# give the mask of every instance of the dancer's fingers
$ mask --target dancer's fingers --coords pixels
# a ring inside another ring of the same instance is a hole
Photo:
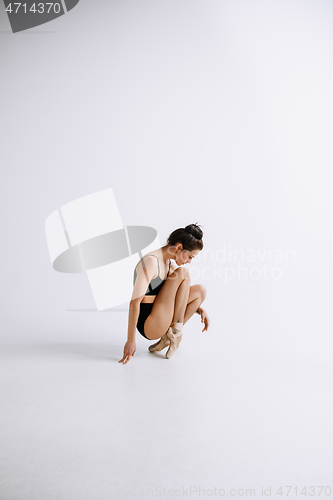
[[[208,330],[209,325],[209,321],[206,317],[205,320],[205,326],[203,330],[201,331],[203,332]]]
[[[121,363],[126,364],[128,361],[128,355],[124,355],[123,358],[118,362]],[[127,358],[127,362],[126,360]]]

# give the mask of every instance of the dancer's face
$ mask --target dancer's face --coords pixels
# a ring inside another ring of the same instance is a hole
[[[179,266],[187,264],[190,264],[195,257],[199,254],[200,250],[195,250],[191,251],[183,249],[182,245],[178,246],[177,247],[175,259],[176,264]]]

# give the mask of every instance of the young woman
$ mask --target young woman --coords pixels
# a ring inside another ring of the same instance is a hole
[[[150,340],[160,339],[148,348],[150,352],[160,351],[167,347],[166,358],[169,359],[179,346],[182,336],[183,326],[196,311],[201,317],[201,321],[204,325],[203,331],[207,330],[210,322],[206,311],[200,307],[206,296],[206,288],[199,284],[190,286],[190,278],[188,269],[184,268],[185,264],[190,263],[203,248],[203,233],[199,226],[194,224],[173,231],[168,238],[166,245],[159,249],[144,256],[135,267],[134,274],[134,287],[129,309],[128,332],[128,337],[124,347],[123,358],[118,362],[126,364],[134,354],[136,350],[135,336],[137,328],[141,335]]]

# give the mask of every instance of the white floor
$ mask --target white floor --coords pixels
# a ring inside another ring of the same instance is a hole
[[[4,5],[0,0],[0,97],[2,192],[0,287],[0,500],[109,500],[127,498],[267,498],[279,500],[320,500],[333,498],[332,301],[333,263],[332,214],[332,93],[333,1],[276,1],[83,1],[69,13],[35,30],[12,34]],[[198,315],[185,326],[183,342],[172,360],[147,352],[149,342],[137,334],[137,353],[127,366],[120,365],[127,328],[127,313],[66,310],[84,307],[94,300],[85,274],[55,272],[48,254],[44,228],[45,219],[57,209],[76,199],[112,187],[124,225],[156,227],[162,244],[173,229],[197,221],[204,226],[206,259],[197,259],[198,279],[208,287],[207,308],[212,320],[210,332],[202,333]],[[237,270],[242,277],[224,279]]]
[[[188,323],[179,349],[172,359],[166,360],[163,353],[150,354],[147,350],[149,342],[138,335],[136,355],[127,366],[119,365],[124,337],[120,332],[126,328],[128,313],[119,311],[101,313],[67,311],[63,313],[61,331],[44,331],[43,336],[27,332],[27,340],[16,338],[1,344],[1,500],[80,500],[143,497],[158,498],[185,497],[194,498],[232,496],[239,498],[252,495],[245,489],[254,489],[256,497],[262,496],[262,486],[272,498],[283,498],[277,493],[278,487],[297,486],[298,499],[303,486],[329,486],[332,460],[332,403],[331,392],[332,370],[329,360],[312,357],[308,346],[308,360],[304,350],[299,357],[289,349],[272,347],[272,338],[237,331],[237,327],[213,325],[208,333],[202,333],[197,315]],[[288,498],[296,498],[296,490],[292,489]]]

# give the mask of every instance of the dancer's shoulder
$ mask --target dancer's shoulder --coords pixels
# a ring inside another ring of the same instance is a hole
[[[158,263],[158,257],[152,253],[150,253],[145,255],[144,255],[137,264],[136,267],[136,268],[140,267],[140,264],[142,267],[146,267],[148,266],[151,268],[157,267]]]

